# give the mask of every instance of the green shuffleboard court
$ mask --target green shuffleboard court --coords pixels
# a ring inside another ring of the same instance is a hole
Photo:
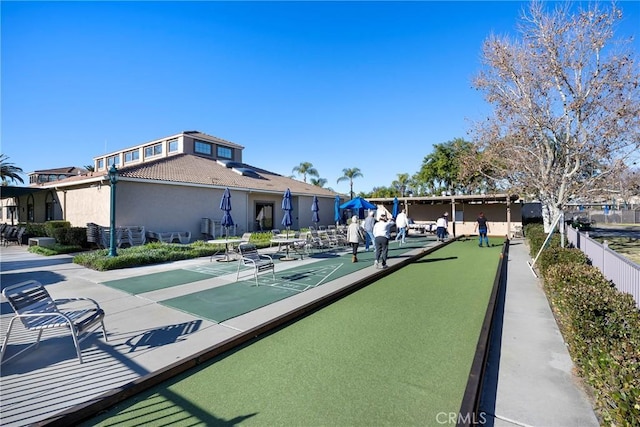
[[[371,251],[358,254],[359,262],[352,264],[350,253],[330,253],[318,254],[319,261],[285,270],[277,273],[275,278],[269,273],[264,273],[258,276],[258,282],[259,286],[255,286],[255,280],[250,271],[245,269],[241,272],[240,281],[184,295],[159,302],[164,305],[186,312],[198,317],[218,322],[222,322],[291,296],[358,270],[372,266],[375,254]],[[399,246],[393,243],[389,253],[390,257],[401,256],[408,251],[424,245],[428,240],[415,238],[407,240],[410,244]],[[233,263],[234,273],[237,264]]]
[[[86,425],[117,426],[149,425],[210,426],[424,426],[447,424],[447,417],[441,414],[456,413],[460,407],[499,261],[500,247],[478,248],[476,240],[454,242],[344,298],[290,325],[142,393],[89,421]]]
[[[128,278],[109,281],[103,283],[104,285],[124,291],[134,295],[189,283],[211,278],[213,275],[200,272],[180,269],[163,272],[153,273],[135,277]]]

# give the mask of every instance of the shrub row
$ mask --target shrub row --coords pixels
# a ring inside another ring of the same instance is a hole
[[[611,282],[607,281],[598,269],[590,265],[586,256],[576,249],[559,248],[560,238],[555,236],[539,256],[538,265],[544,280],[544,287],[572,357],[581,375],[591,387],[594,393],[596,409],[605,425],[618,426],[640,426],[640,314],[631,295],[619,292]],[[536,256],[546,236],[540,225],[530,225],[526,231],[532,256]]]
[[[221,249],[218,245],[210,245],[199,241],[188,245],[162,243],[158,242],[149,243],[141,246],[136,246],[128,248],[118,249],[118,256],[114,257],[108,257],[109,249],[104,249],[78,254],[73,258],[73,262],[99,271],[127,268],[133,267],[194,258],[208,256],[218,253]]]
[[[84,227],[72,227],[68,221],[54,220],[43,223],[25,223],[25,233],[29,236],[38,236],[51,237],[55,239],[57,244],[63,246],[71,246],[83,248],[88,248],[87,237],[87,229]]]

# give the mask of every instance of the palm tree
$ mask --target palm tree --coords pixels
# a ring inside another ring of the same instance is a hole
[[[9,181],[19,181],[20,183],[24,183],[23,178],[19,175],[24,172],[21,168],[16,166],[12,163],[8,162],[9,157],[3,154],[0,154],[0,180],[2,181],[2,185],[8,185]]]
[[[402,173],[401,174],[397,174],[397,180],[392,181],[392,187],[396,189],[400,194],[398,194],[402,197],[404,197],[407,190],[409,186],[411,180],[408,173]]]
[[[85,169],[89,172],[95,172],[95,169],[93,165],[85,165],[84,168]]]
[[[346,168],[342,170],[343,176],[337,179],[337,183],[347,180],[349,180],[350,186],[350,197],[352,200],[354,196],[353,187],[353,178],[364,177],[359,168]]]
[[[299,165],[293,168],[292,172],[303,176],[303,180],[306,184],[307,180],[307,175],[315,177],[319,177],[318,171],[313,167],[312,163],[308,162],[301,162]]]
[[[310,183],[315,186],[322,187],[324,187],[327,183],[328,182],[327,179],[323,178],[310,178]]]

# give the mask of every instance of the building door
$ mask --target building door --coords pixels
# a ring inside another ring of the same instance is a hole
[[[273,229],[274,225],[273,218],[274,206],[273,202],[256,202],[255,207],[256,216],[255,221],[255,231],[269,231]]]

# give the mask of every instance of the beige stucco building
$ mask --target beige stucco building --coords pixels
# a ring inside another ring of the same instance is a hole
[[[3,222],[44,222],[48,220],[67,220],[74,226],[85,226],[90,223],[109,227],[111,188],[108,172],[110,165],[117,167],[116,200],[116,226],[144,226],[149,232],[190,231],[193,240],[220,234],[219,223],[223,214],[219,207],[224,189],[230,188],[235,234],[265,229],[280,228],[283,214],[281,207],[284,192],[288,188],[292,193],[293,219],[292,230],[313,225],[311,207],[314,195],[318,197],[320,225],[333,224],[336,192],[274,173],[242,162],[243,146],[196,131],[186,131],[178,134],[101,155],[94,158],[94,172],[86,172],[45,182],[35,179],[29,187],[7,187],[3,193]]]
[[[311,207],[314,195],[318,197],[320,225],[334,224],[336,195],[344,202],[346,198],[330,190],[277,174],[243,162],[244,146],[196,131],[186,131],[98,156],[93,159],[94,172],[90,172],[76,168],[64,168],[41,170],[29,174],[31,183],[29,187],[2,187],[2,205],[0,222],[44,222],[50,220],[65,220],[81,228],[92,222],[105,227],[110,226],[111,188],[108,172],[112,164],[117,170],[115,201],[117,227],[136,226],[157,232],[190,232],[193,240],[221,235],[220,221],[224,213],[219,208],[224,189],[229,188],[231,194],[232,214],[235,225],[232,234],[282,228],[282,197],[288,187],[292,195],[292,230],[313,226]],[[489,220],[492,235],[507,236],[522,222],[521,206],[516,197],[499,194],[491,195],[427,197],[403,197],[398,200],[413,220],[420,222],[434,221],[445,211],[449,213],[449,233],[457,235],[472,234],[478,212],[483,211]],[[369,199],[391,211],[393,199]]]

